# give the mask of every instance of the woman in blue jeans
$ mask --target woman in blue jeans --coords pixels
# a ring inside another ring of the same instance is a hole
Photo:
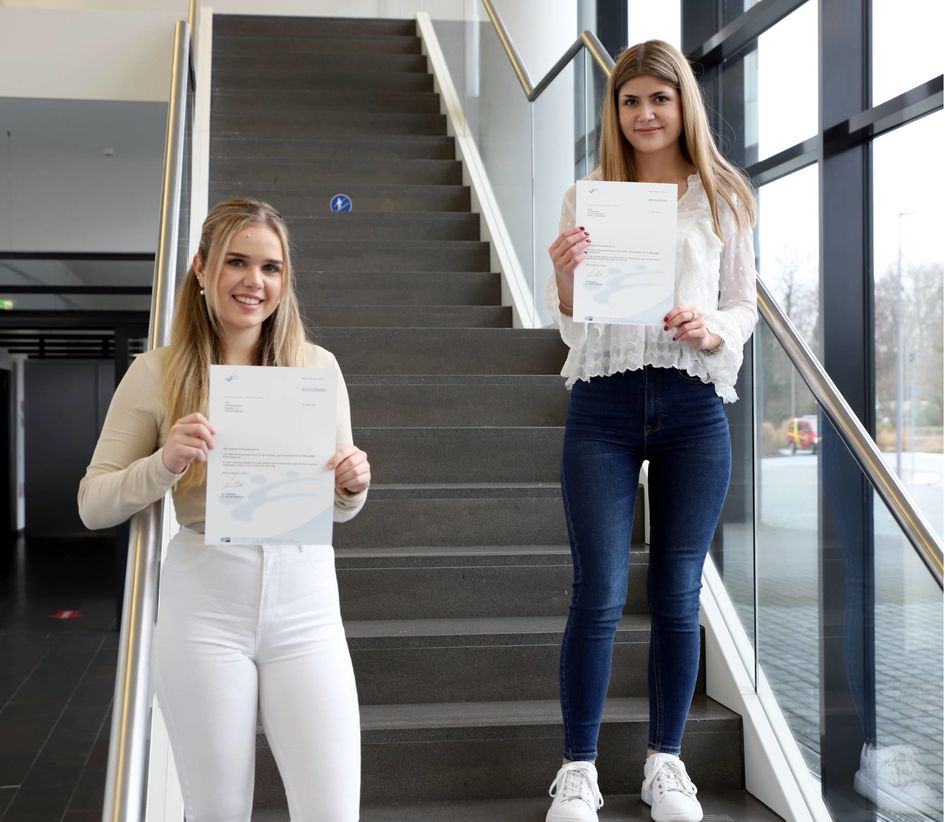
[[[723,403],[737,400],[734,385],[757,315],[752,226],[755,218],[753,191],[744,177],[721,156],[711,137],[699,88],[685,56],[663,41],[650,41],[627,49],[617,62],[606,92],[601,127],[600,165],[587,179],[666,183],[678,185],[675,302],[659,326],[582,323],[572,320],[574,274],[593,240],[583,226],[575,226],[575,188],[565,193],[559,236],[548,250],[555,268],[548,287],[549,302],[570,352],[562,372],[571,391],[562,459],[562,493],[575,570],[572,601],[561,653],[560,690],[564,729],[564,762],[550,789],[554,799],[546,822],[594,821],[603,801],[596,781],[597,740],[610,676],[613,641],[625,602],[635,496],[642,462],[648,460],[651,530],[648,589],[652,626],[649,659],[649,733],[641,794],[656,822],[698,822],[704,815],[680,756],[683,732],[698,675],[700,647],[698,615],[702,568],[730,480],[731,445]]]

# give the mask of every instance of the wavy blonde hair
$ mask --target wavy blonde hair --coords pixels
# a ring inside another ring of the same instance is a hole
[[[718,197],[722,198],[734,213],[739,231],[755,224],[756,213],[753,189],[743,174],[723,157],[717,147],[710,131],[702,93],[691,67],[682,53],[665,41],[652,40],[627,48],[619,57],[607,85],[601,123],[600,164],[603,179],[617,181],[636,181],[634,150],[623,134],[619,123],[618,96],[620,88],[628,81],[640,76],[651,76],[671,84],[680,95],[682,115],[682,131],[679,141],[683,157],[697,169],[708,198],[716,235],[724,241],[718,209]]]
[[[202,263],[205,297],[201,291],[193,264],[188,269],[177,298],[170,343],[163,372],[162,397],[165,411],[164,434],[175,421],[195,411],[207,414],[209,387],[209,365],[221,363],[224,353],[217,284],[230,245],[235,235],[248,225],[265,225],[273,229],[280,239],[283,255],[282,292],[276,308],[263,324],[255,358],[257,364],[273,366],[304,366],[306,337],[294,286],[287,227],[283,218],[270,204],[250,198],[235,198],[219,203],[209,212],[203,224],[197,255]],[[180,487],[198,487],[205,479],[205,465],[194,463],[180,481]]]

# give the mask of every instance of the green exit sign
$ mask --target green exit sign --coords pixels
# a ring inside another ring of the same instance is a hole
[[[8,299],[0,298],[0,310],[14,310],[14,300]]]

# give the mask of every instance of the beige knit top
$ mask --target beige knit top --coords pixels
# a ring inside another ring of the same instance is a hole
[[[170,472],[163,463],[162,454],[165,433],[163,404],[160,397],[162,372],[168,349],[160,348],[136,357],[114,394],[96,447],[78,492],[79,515],[89,529],[107,528],[119,524],[172,490],[177,520],[183,526],[199,526],[205,519],[205,483],[193,489],[178,490],[176,482],[183,475]],[[336,447],[353,444],[349,402],[345,383],[336,359],[328,350],[307,343],[306,367],[334,368],[338,374]],[[367,490],[351,496],[335,490],[334,518],[336,522],[347,521],[356,515],[366,500]]]

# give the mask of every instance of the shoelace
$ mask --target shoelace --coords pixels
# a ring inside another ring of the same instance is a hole
[[[697,793],[697,788],[688,776],[684,765],[681,761],[673,759],[664,759],[643,782],[643,791],[650,791],[654,783],[659,794],[664,795],[669,791],[678,791],[694,797]]]
[[[580,798],[599,809],[603,806],[604,802],[598,787],[583,768],[575,768],[560,771],[549,787],[549,795],[553,797],[560,795],[562,801]]]

